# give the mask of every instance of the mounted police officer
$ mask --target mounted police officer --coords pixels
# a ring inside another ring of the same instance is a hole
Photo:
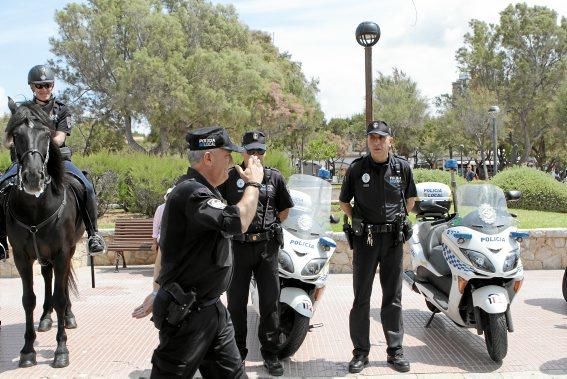
[[[55,81],[53,71],[45,65],[36,65],[29,70],[28,77],[28,83],[34,95],[33,101],[41,106],[53,122],[49,126],[52,131],[52,139],[61,149],[62,155],[66,158],[64,162],[65,170],[81,182],[85,191],[84,197],[85,201],[81,205],[81,213],[88,236],[88,250],[91,255],[96,255],[105,251],[105,243],[102,237],[98,234],[97,223],[97,202],[93,185],[85,176],[82,171],[73,164],[70,159],[70,149],[65,146],[66,137],[71,134],[72,124],[71,114],[65,104],[55,98],[52,93]],[[7,253],[8,249],[6,234],[6,220],[3,207],[0,208],[0,256],[3,248]],[[4,187],[5,181],[16,176],[18,172],[18,165],[14,162],[7,171],[0,178],[0,187]],[[5,138],[5,146],[10,148],[13,144],[13,140]]]
[[[383,294],[381,309],[381,319],[387,345],[387,361],[396,371],[407,372],[411,367],[403,352],[403,323],[401,306],[403,242],[409,238],[409,227],[406,221],[407,212],[413,207],[416,195],[416,189],[409,163],[404,159],[390,153],[392,138],[389,126],[384,121],[373,121],[367,127],[367,146],[370,153],[354,161],[348,169],[343,182],[339,199],[341,208],[352,221],[353,257],[353,278],[354,300],[349,319],[350,333],[354,347],[352,359],[349,364],[349,372],[358,373],[367,365],[370,348],[369,327],[370,298],[376,269],[380,265],[379,276]],[[349,203],[354,197],[354,209]]]
[[[169,195],[163,213],[159,244],[162,254],[161,269],[158,281],[160,288],[153,303],[153,322],[159,330],[160,342],[152,357],[152,378],[173,377],[192,377],[198,368],[204,378],[238,378],[246,376],[235,339],[231,317],[219,298],[228,287],[232,274],[233,258],[230,237],[247,231],[255,216],[264,168],[256,156],[249,157],[245,170],[239,166],[235,169],[243,183],[242,199],[236,205],[226,205],[216,187],[226,181],[232,161],[231,151],[242,151],[232,143],[225,129],[215,126],[194,130],[186,136],[189,146],[189,159],[191,166]]]
[[[260,319],[258,333],[264,364],[272,376],[283,376],[283,367],[278,358],[279,328],[279,299],[280,291],[278,271],[278,251],[283,239],[280,223],[286,219],[293,202],[280,172],[272,168],[265,168],[258,205],[254,219],[247,232],[233,237],[234,261],[234,274],[228,292],[228,308],[234,323],[236,340],[243,362],[248,352],[246,347],[247,329],[247,307],[250,281],[253,274],[259,288]],[[244,160],[239,167],[245,169],[250,157],[257,157],[262,163],[266,152],[265,134],[260,131],[250,131],[243,135],[242,143],[245,150],[243,154]],[[237,204],[245,192],[244,183],[235,166],[229,173],[228,180],[220,186],[219,190],[229,205]]]

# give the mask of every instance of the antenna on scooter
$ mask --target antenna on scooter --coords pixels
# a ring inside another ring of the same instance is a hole
[[[453,200],[454,212],[456,214],[458,213],[457,198],[456,178],[456,174],[455,174],[458,166],[457,161],[454,159],[450,159],[445,161],[444,168],[450,170],[451,174],[451,188]]]

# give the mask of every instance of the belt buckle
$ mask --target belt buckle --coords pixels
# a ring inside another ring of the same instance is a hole
[[[252,241],[256,241],[258,237],[258,235],[257,234],[253,234],[251,237]]]

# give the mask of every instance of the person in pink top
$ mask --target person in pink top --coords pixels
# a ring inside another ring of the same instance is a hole
[[[161,269],[161,253],[159,247],[159,241],[162,217],[165,206],[165,202],[158,206],[154,214],[153,221],[152,235],[153,241],[151,250],[156,252],[156,257],[153,274],[153,291],[146,297],[141,305],[135,308],[132,314],[132,317],[137,318],[142,318],[152,313],[154,297],[159,289],[159,285],[156,281]],[[164,200],[167,200],[168,195],[173,190],[173,186],[166,191],[164,196]]]

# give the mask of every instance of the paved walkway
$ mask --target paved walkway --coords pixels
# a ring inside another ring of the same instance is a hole
[[[20,279],[0,279],[0,286],[0,378],[136,378],[149,377],[151,353],[157,345],[157,333],[149,319],[135,320],[130,317],[132,309],[141,302],[150,287],[152,266],[134,266],[114,274],[112,267],[97,267],[97,289],[90,288],[89,267],[84,267],[77,270],[80,295],[72,303],[79,327],[67,332],[71,363],[67,368],[55,369],[50,366],[56,344],[55,329],[37,335],[36,346],[38,365],[24,369],[18,368],[19,351],[23,345],[24,313],[20,304],[21,284]],[[508,355],[501,364],[493,363],[487,354],[484,339],[472,330],[460,328],[443,316],[436,316],[430,329],[423,328],[430,315],[421,297],[404,287],[403,301],[406,336],[404,342],[406,355],[412,363],[412,371],[403,377],[460,377],[475,378],[489,375],[493,377],[538,377],[542,376],[567,377],[567,303],[562,299],[561,288],[562,270],[527,271],[524,285],[511,308],[516,332],[509,335]],[[312,323],[324,323],[323,327],[315,329],[308,335],[302,347],[294,357],[284,362],[285,377],[355,377],[346,371],[352,348],[348,332],[348,316],[352,299],[351,274],[335,274],[330,276],[328,287]],[[379,317],[381,293],[377,280],[371,306],[371,341],[373,345],[370,357],[370,365],[360,376],[396,375],[385,363],[385,345]],[[269,377],[262,365],[256,338],[257,317],[249,307],[249,358],[246,368],[251,379]],[[38,275],[35,280],[38,307],[35,311],[36,326],[42,310],[43,282]]]

